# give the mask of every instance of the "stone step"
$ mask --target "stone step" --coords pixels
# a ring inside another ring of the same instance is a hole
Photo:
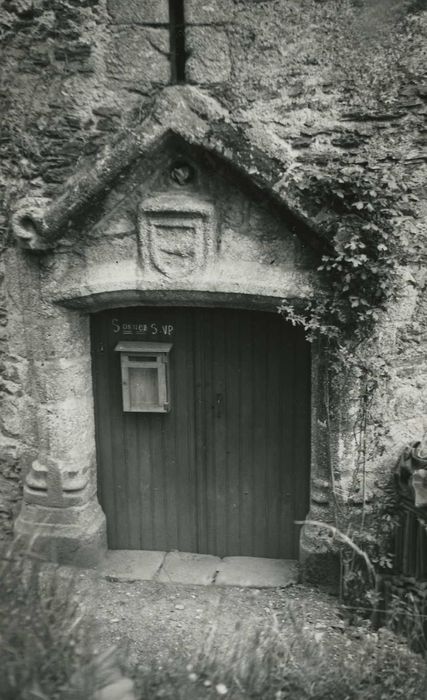
[[[98,570],[102,575],[111,580],[126,581],[139,581],[150,580],[168,583],[247,587],[285,587],[296,583],[298,578],[298,566],[296,560],[289,560],[234,556],[221,558],[215,556],[175,551],[169,552],[130,550],[109,550]]]

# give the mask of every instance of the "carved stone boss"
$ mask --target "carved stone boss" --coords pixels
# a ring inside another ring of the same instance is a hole
[[[159,273],[165,277],[184,278],[194,273],[203,271],[216,253],[216,227],[214,223],[214,208],[212,203],[194,196],[164,193],[143,200],[139,209],[138,236],[145,271]]]

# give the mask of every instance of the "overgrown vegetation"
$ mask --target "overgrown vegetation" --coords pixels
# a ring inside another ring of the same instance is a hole
[[[341,405],[351,406],[351,427],[353,447],[353,471],[343,489],[332,457],[335,447],[329,443],[330,479],[334,495],[336,529],[348,535],[368,554],[378,575],[387,575],[393,567],[391,540],[397,523],[397,511],[385,478],[374,486],[368,483],[368,465],[379,461],[387,446],[388,426],[384,414],[385,398],[391,377],[389,365],[381,347],[380,336],[392,318],[394,305],[399,301],[403,284],[402,269],[421,252],[423,245],[418,214],[419,175],[408,177],[403,154],[399,159],[392,150],[396,142],[393,138],[377,153],[378,142],[370,141],[365,148],[363,131],[352,128],[356,135],[352,146],[358,148],[358,158],[352,153],[337,155],[317,170],[303,166],[294,169],[288,184],[301,208],[316,225],[325,248],[318,265],[315,295],[303,308],[285,302],[280,310],[289,321],[304,326],[309,340],[320,341],[327,362],[323,412],[329,440],[334,440],[346,410]],[[396,2],[386,4],[346,3],[347,22],[341,12],[335,24],[338,74],[349,92],[347,104],[349,119],[399,118],[399,101],[403,94],[415,94],[420,77],[418,67],[411,60],[411,50],[420,43],[414,28],[419,19],[409,13],[416,11],[410,3]],[[342,551],[342,594],[365,614],[376,609],[378,592],[365,575],[366,570],[352,549],[344,547]],[[398,618],[402,619],[402,605],[408,604],[408,622],[418,616],[406,594],[401,600]],[[373,22],[363,28],[362,24],[370,16]],[[399,605],[395,596],[393,606]]]
[[[30,552],[23,552],[16,546],[0,552],[0,700],[53,700],[60,698],[73,673],[79,668],[82,661],[87,655],[89,647],[88,631],[83,622],[83,609],[74,592],[73,578],[59,577],[57,569],[43,567],[43,561]]]
[[[418,700],[426,694],[427,675],[424,660],[415,655],[393,635],[385,632],[378,634],[359,629],[364,641],[355,640],[344,625],[336,634],[340,638],[330,641],[327,631],[318,631],[301,609],[289,604],[280,611],[280,620],[275,615],[265,625],[249,620],[238,624],[231,635],[224,637],[216,625],[212,626],[199,653],[190,660],[180,650],[172,651],[165,664],[145,667],[143,650],[134,673],[137,700],[206,700],[223,696],[232,700],[258,699],[263,700],[386,700]],[[2,554],[0,585],[0,700],[93,700],[103,697],[96,689],[105,685],[95,683],[96,659],[101,659],[101,671],[105,680],[115,677],[109,654],[95,654],[95,638],[88,638],[87,627],[94,622],[83,616],[82,607],[76,597],[73,581],[66,572],[45,564],[35,557],[14,549]],[[121,684],[110,688],[108,698],[119,700],[133,697],[132,693],[126,695]]]
[[[320,290],[299,314],[288,304],[281,308],[291,321],[303,324],[312,339],[320,335],[339,345],[347,341],[357,344],[370,337],[382,314],[397,297],[399,292],[398,267],[405,264],[405,249],[401,241],[402,223],[410,227],[417,197],[406,184],[397,182],[392,173],[373,171],[357,166],[347,166],[336,172],[313,173],[309,177],[294,175],[294,183],[301,201],[318,221],[318,228],[325,243],[325,252],[317,269]]]
[[[403,227],[412,227],[413,206],[417,199],[408,186],[397,182],[392,174],[349,165],[337,174],[332,171],[312,174],[309,178],[293,176],[298,196],[308,212],[318,221],[318,228],[326,247],[317,269],[317,292],[301,309],[284,302],[280,311],[290,322],[304,326],[308,340],[321,342],[327,366],[327,376],[324,386],[324,403],[328,434],[332,435],[334,422],[339,422],[342,396],[353,402],[352,425],[355,458],[350,492],[346,496],[361,494],[363,527],[367,497],[366,468],[370,459],[380,456],[384,450],[387,428],[380,411],[379,391],[384,391],[390,376],[388,365],[378,346],[378,331],[384,323],[392,305],[398,301],[401,289],[401,267],[405,262],[405,248],[402,243]],[[346,501],[337,487],[334,492],[336,508],[336,527],[345,531],[348,527]],[[335,486],[334,465],[330,463],[331,483]]]
[[[186,667],[180,658],[172,659],[166,668],[152,669],[141,674],[138,681],[142,700],[170,699],[201,700],[223,696],[232,700],[256,699],[263,700],[330,700],[395,700],[399,698],[418,699],[425,696],[427,677],[424,663],[391,637],[365,633],[365,645],[358,653],[339,651],[322,641],[322,633],[308,630],[290,606],[283,612],[288,622],[285,630],[276,622],[261,629],[254,629],[244,623],[238,626],[226,646],[218,643],[213,629],[198,657]]]

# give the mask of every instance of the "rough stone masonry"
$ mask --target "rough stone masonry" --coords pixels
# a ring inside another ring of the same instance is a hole
[[[377,353],[386,363],[389,377],[381,391],[381,411],[388,431],[384,451],[369,461],[369,493],[379,476],[390,471],[403,446],[426,435],[427,354],[425,101],[427,96],[425,42],[427,12],[421,2],[403,0],[370,2],[345,0],[183,0],[184,27],[172,27],[171,4],[164,0],[5,0],[0,11],[2,69],[0,335],[1,410],[0,419],[0,514],[2,537],[10,537],[13,527],[28,539],[37,529],[49,556],[87,563],[95,562],[105,549],[105,519],[96,498],[96,460],[88,323],[89,313],[110,307],[149,303],[228,304],[246,303],[246,308],[276,308],[282,299],[300,302],[316,293],[319,244],[318,228],[325,213],[297,200],[292,183],[330,166],[339,171],[353,166],[387,172],[410,185],[414,202],[407,206],[401,299],[381,322]],[[189,192],[188,216],[197,218],[197,201],[208,197],[216,202],[212,226],[206,230],[200,264],[183,279],[178,266],[165,273],[143,257],[138,230],[141,203],[160,196],[177,216],[183,211],[163,173],[174,157],[185,155],[193,163],[200,180]],[[322,396],[327,374],[319,347],[313,349],[312,387],[311,519],[333,522],[333,484],[360,510],[360,497],[351,492],[355,463],[351,397],[341,397],[340,419],[328,426]],[[300,548],[312,577],[323,577],[330,557],[326,535],[305,527]],[[184,32],[186,41],[176,44],[177,31]],[[223,186],[227,176],[234,185]]]

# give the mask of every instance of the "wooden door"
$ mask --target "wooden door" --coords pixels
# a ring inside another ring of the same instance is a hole
[[[92,316],[92,338],[99,497],[106,514],[109,547],[123,549],[177,550],[226,556],[231,555],[291,558],[298,555],[298,529],[293,522],[305,518],[308,508],[310,424],[310,352],[302,332],[285,323],[278,314],[225,309],[140,307],[101,312]],[[169,355],[170,411],[166,413],[128,413],[123,411],[119,352],[114,350],[118,343],[127,340],[173,343]]]

